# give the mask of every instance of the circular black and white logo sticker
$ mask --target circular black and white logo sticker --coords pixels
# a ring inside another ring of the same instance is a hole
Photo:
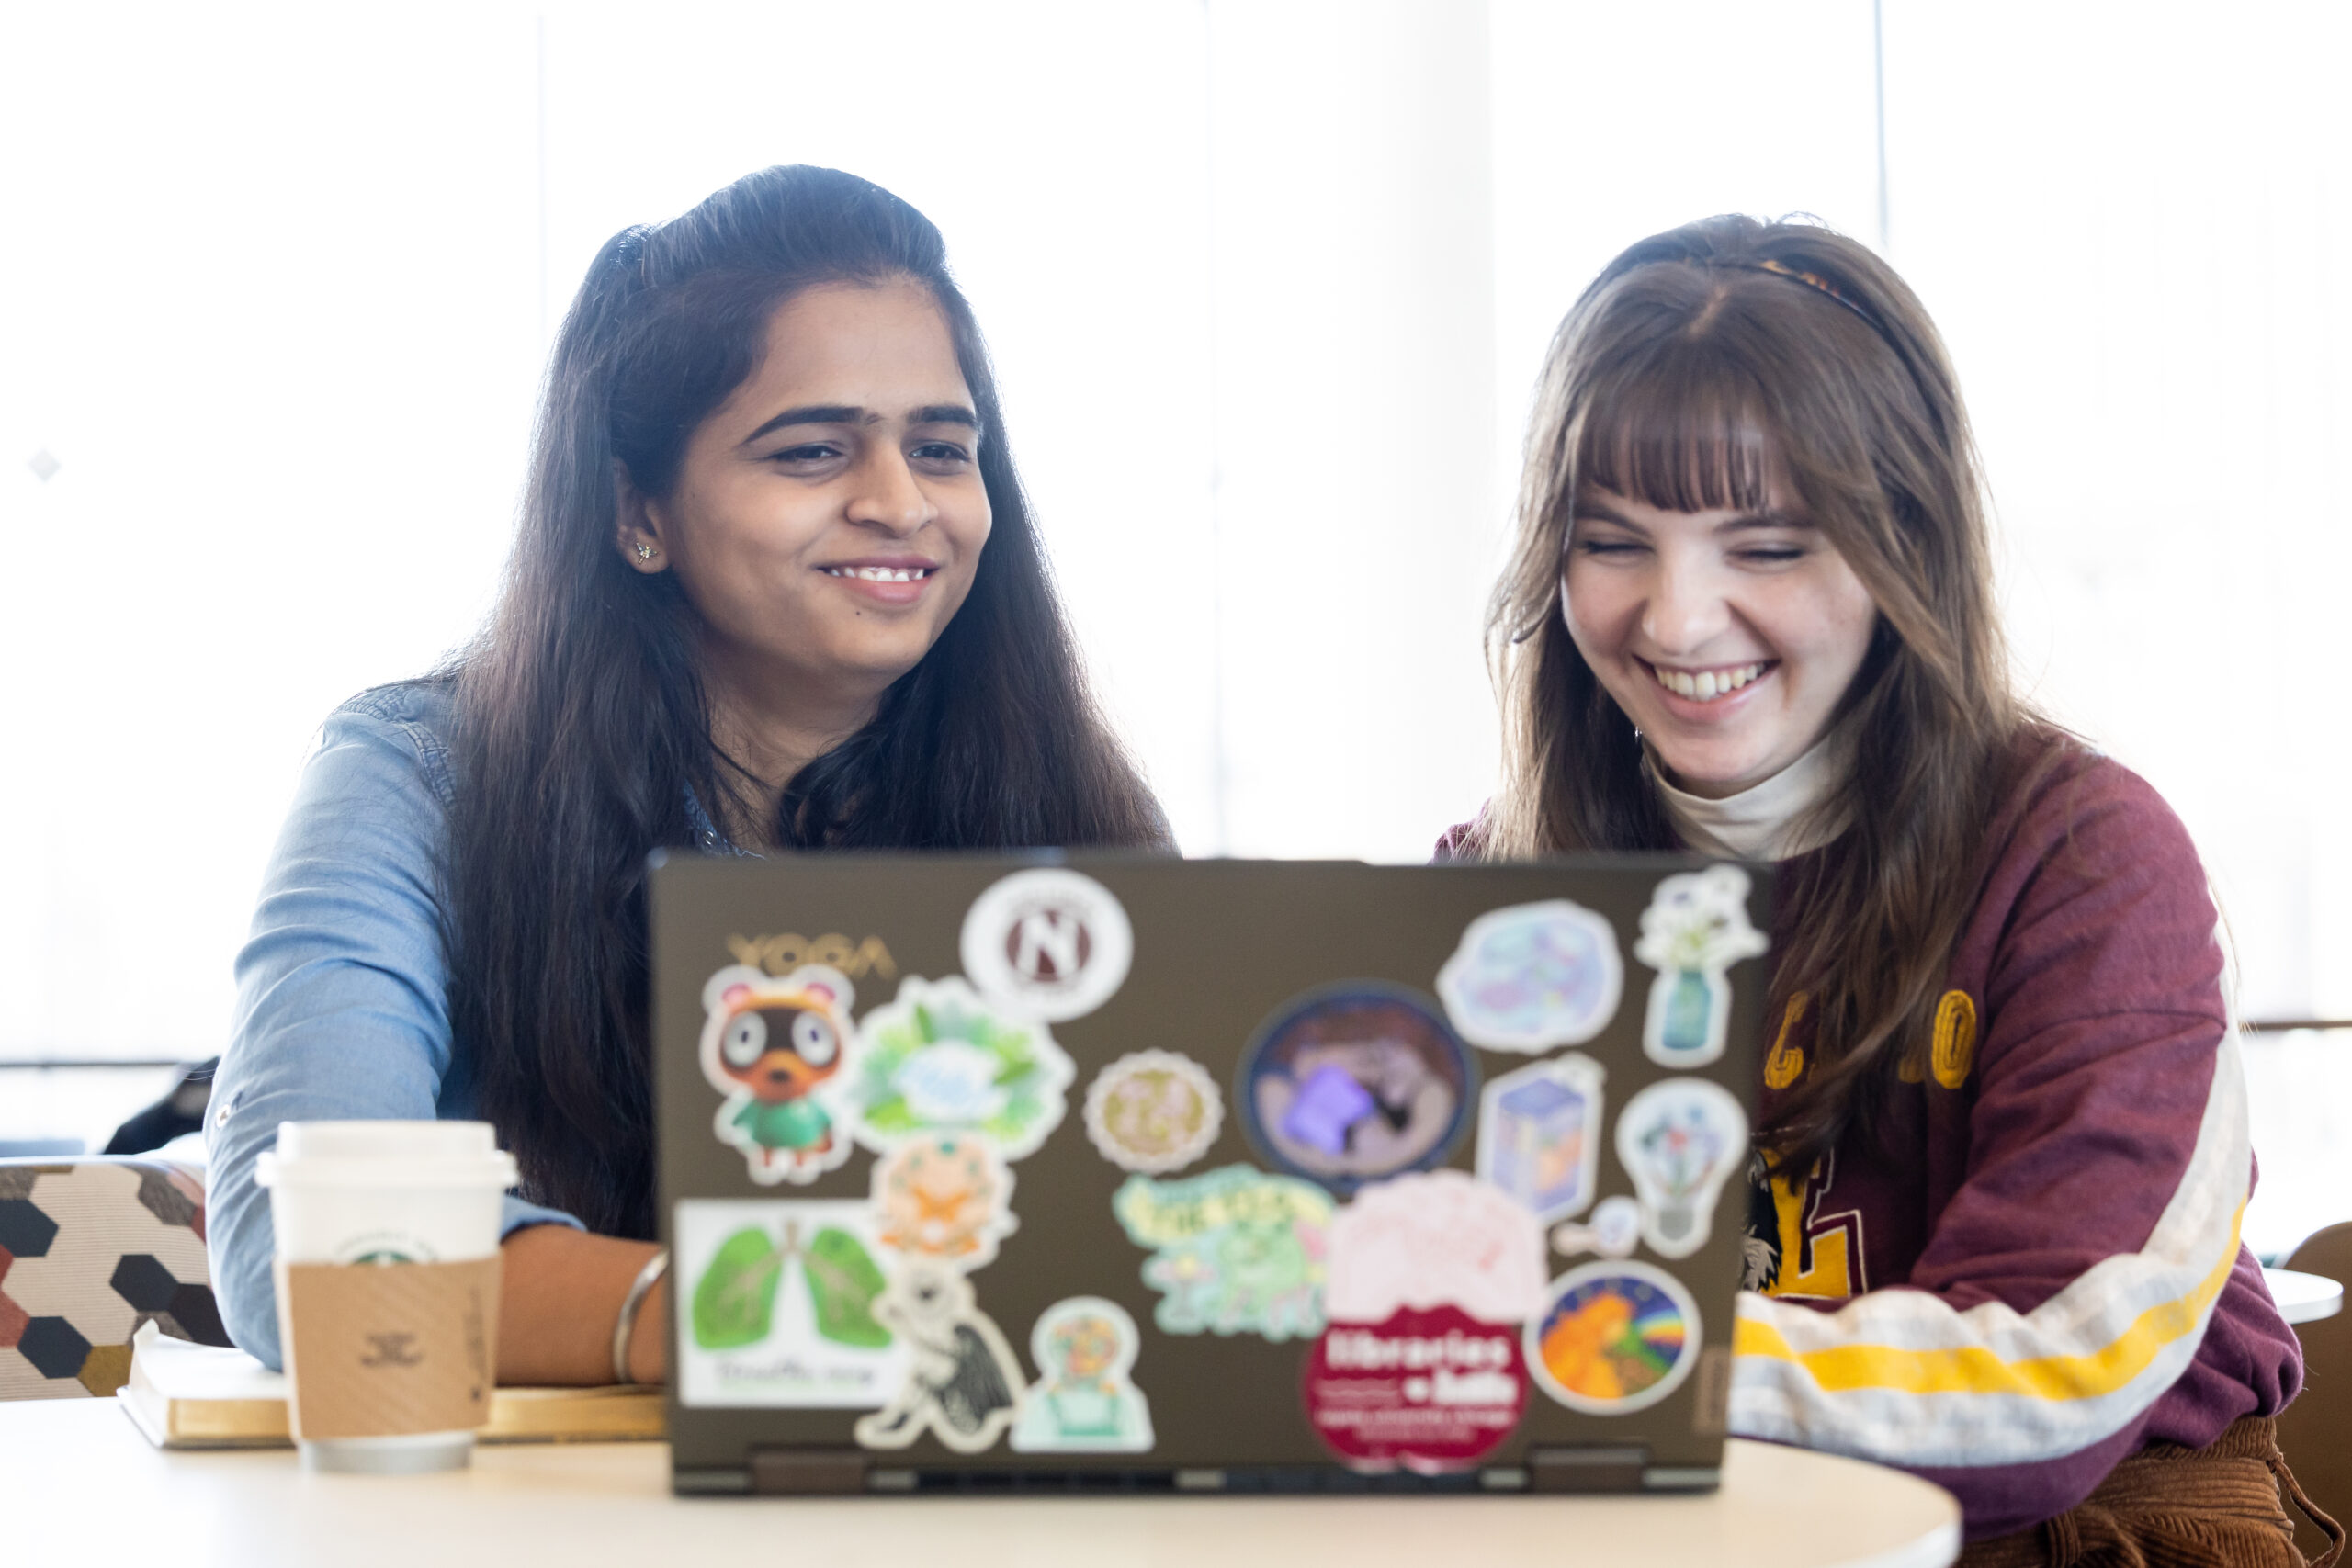
[[[1015,873],[991,886],[973,903],[961,930],[961,955],[966,975],[975,987],[1002,1007],[1023,1010],[1050,1022],[1066,1021],[1094,1010],[1116,993],[1128,974],[1133,953],[1133,931],[1123,908],[1108,890],[1090,877],[1067,869],[1044,868]]]

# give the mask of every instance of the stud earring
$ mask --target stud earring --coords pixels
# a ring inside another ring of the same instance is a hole
[[[640,562],[650,562],[656,554],[652,546],[641,540],[635,544],[634,547],[637,558]]]

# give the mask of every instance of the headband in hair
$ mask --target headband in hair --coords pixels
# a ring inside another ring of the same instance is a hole
[[[1883,338],[1890,338],[1885,328],[1875,316],[1851,299],[1830,281],[1817,274],[1798,269],[1774,258],[1765,258],[1754,264],[1754,269],[1786,277],[1819,291],[1856,315]]]

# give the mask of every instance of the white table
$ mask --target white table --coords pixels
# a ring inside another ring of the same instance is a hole
[[[808,1563],[821,1568],[1219,1568],[1327,1563],[1360,1568],[1638,1562],[1648,1568],[1738,1563],[1753,1568],[1941,1568],[1958,1555],[1960,1513],[1948,1493],[1895,1471],[1799,1450],[1732,1441],[1718,1493],[1685,1497],[1268,1497],[679,1499],[670,1495],[664,1444],[484,1448],[465,1473],[399,1478],[306,1475],[290,1451],[164,1452],[151,1448],[110,1400],[0,1404],[0,1557],[12,1563],[243,1568],[331,1564],[503,1568]]]
[[[2282,1316],[2290,1325],[2320,1320],[2336,1315],[2342,1309],[2344,1291],[2341,1282],[2316,1275],[2290,1269],[2267,1268],[2263,1270],[2267,1286]]]

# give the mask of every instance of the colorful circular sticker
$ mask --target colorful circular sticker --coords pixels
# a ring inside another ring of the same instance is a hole
[[[1515,1330],[1479,1322],[1456,1307],[1440,1306],[1427,1311],[1400,1310],[1378,1324],[1332,1324],[1317,1341],[1304,1374],[1306,1414],[1328,1448],[1355,1469],[1378,1472],[1402,1467],[1422,1473],[1436,1473],[1473,1465],[1498,1446],[1517,1426],[1525,1408],[1526,1377]]]
[[[1553,1283],[1547,1307],[1525,1327],[1527,1361],[1534,1378],[1555,1400],[1588,1415],[1618,1415],[1641,1410],[1668,1397],[1689,1374],[1700,1353],[1702,1330],[1696,1301],[1680,1282],[1662,1270],[1640,1262],[1613,1260],[1584,1264]]]
[[[1606,918],[1565,899],[1493,909],[1472,921],[1438,976],[1437,988],[1454,1027],[1471,1042],[1488,1048],[1530,1053],[1589,1041],[1609,1023],[1618,1007],[1623,986],[1623,966],[1613,929]]]
[[[1056,867],[1016,872],[989,886],[969,908],[961,931],[960,953],[966,975],[976,987],[1000,1005],[1053,1022],[1068,1021],[1091,1012],[1116,993],[1127,976],[1133,957],[1133,931],[1120,903],[1101,883],[1076,872]]]
[[[1252,1140],[1271,1163],[1345,1193],[1363,1181],[1439,1164],[1462,1134],[1475,1094],[1476,1074],[1468,1052],[1432,1001],[1402,988],[1366,980],[1322,989],[1295,999],[1263,1026],[1243,1055],[1238,1075],[1242,1120]]]
[[[1089,1137],[1107,1160],[1130,1172],[1161,1174],[1179,1169],[1203,1156],[1214,1143],[1222,1126],[1222,1095],[1205,1069],[1187,1056],[1151,1049],[1121,1057],[1103,1069],[1091,1084],[1082,1112]]]

